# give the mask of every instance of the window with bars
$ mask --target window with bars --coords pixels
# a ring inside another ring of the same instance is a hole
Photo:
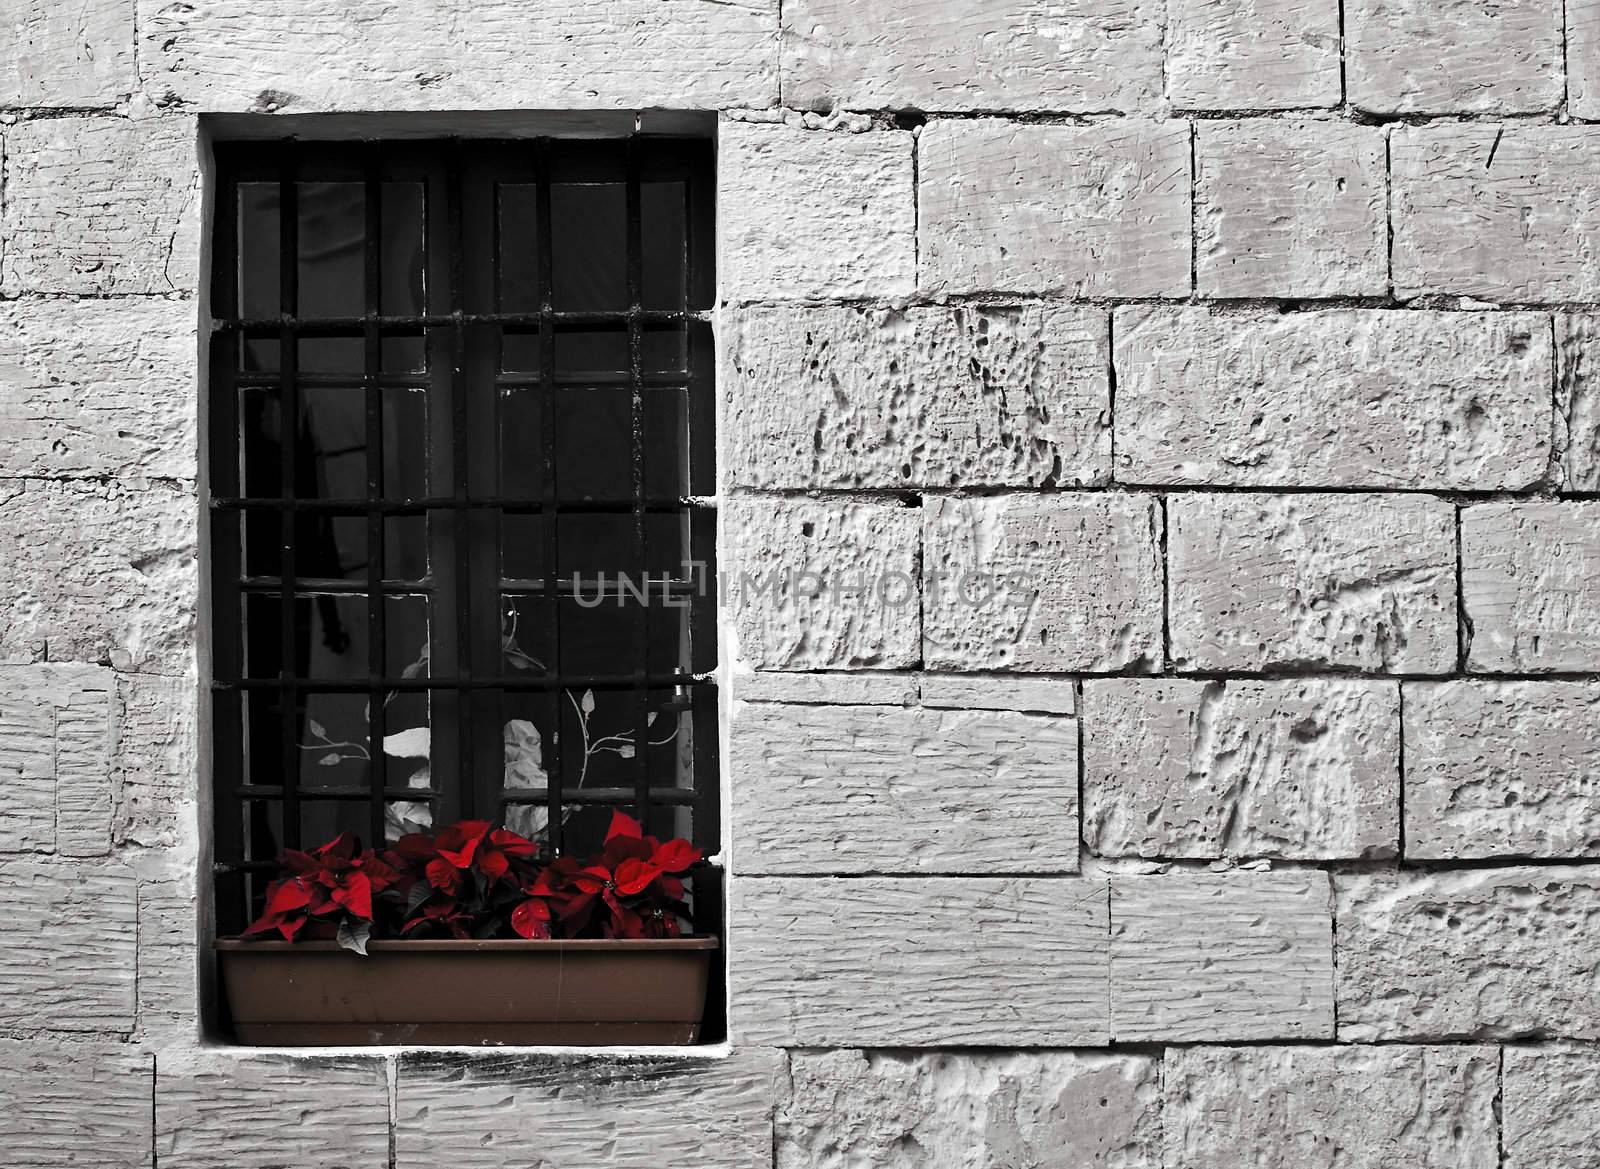
[[[562,852],[595,848],[614,807],[636,814],[656,836],[686,835],[711,854],[718,849],[715,581],[712,164],[708,140],[639,136],[602,140],[218,143],[209,409],[215,817],[218,933],[233,934],[251,918],[283,848],[316,845],[345,830],[372,842],[470,817],[497,820]],[[696,928],[716,929],[716,882],[696,881]]]

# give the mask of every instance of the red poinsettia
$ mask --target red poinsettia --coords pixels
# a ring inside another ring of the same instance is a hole
[[[702,858],[702,852],[679,838],[663,844],[654,837],[644,836],[639,822],[617,810],[614,815],[601,853],[581,865],[563,857],[540,874],[550,892],[529,891],[550,903],[568,936],[579,936],[593,921],[597,909],[605,909],[598,924],[601,936],[628,938],[674,936],[679,933],[677,918],[687,908],[682,905],[683,886],[679,876]]]
[[[286,850],[282,863],[291,873],[268,886],[264,913],[244,932],[246,936],[276,931],[285,939],[336,936],[345,947],[364,953],[374,920],[374,897],[395,884],[400,875],[388,863],[369,850],[363,852],[355,838],[346,832],[315,851]]]

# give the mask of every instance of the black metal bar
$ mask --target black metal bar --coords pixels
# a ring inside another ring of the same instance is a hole
[[[382,392],[377,379],[382,367],[382,337],[376,322],[381,309],[382,269],[382,161],[378,142],[367,143],[364,160],[365,184],[364,290],[366,319],[363,356],[367,459],[367,601],[369,690],[367,707],[369,748],[368,769],[370,841],[375,848],[385,840],[385,791],[388,767],[384,751],[386,702],[382,680],[386,670],[386,618],[383,585],[385,558],[385,516],[380,509],[370,506],[382,498],[384,463]]]
[[[576,805],[617,805],[629,803],[636,799],[636,789],[629,787],[587,788],[564,793],[564,802]],[[304,802],[365,801],[369,798],[369,786],[353,784],[301,789],[300,798]],[[499,798],[508,804],[536,804],[548,800],[548,788],[502,788]],[[650,788],[652,802],[671,805],[689,805],[695,802],[695,793],[689,788]],[[235,785],[230,793],[240,799],[274,799],[282,796],[282,785],[260,784]],[[381,788],[384,798],[394,800],[417,800],[437,798],[446,794],[442,788]]]
[[[635,787],[584,788],[562,792],[564,803],[576,806],[616,806],[632,804],[637,801],[638,791]],[[648,789],[649,798],[655,803],[678,806],[691,806],[696,796],[690,789],[652,787]],[[507,803],[537,803],[547,798],[548,789],[528,788],[524,789],[506,789],[500,797]]]
[[[298,192],[294,153],[284,151],[279,174],[280,307],[283,315],[279,333],[281,469],[280,490],[284,499],[292,502],[297,494],[297,451],[299,428],[299,396],[296,375],[298,353],[296,335],[291,321],[298,310]],[[283,774],[283,846],[297,849],[302,844],[298,793],[300,712],[297,679],[297,637],[295,617],[296,512],[287,506],[282,513],[282,541],[280,605],[281,631],[280,689],[281,763]]]
[[[589,601],[624,596],[626,591],[612,578],[568,578],[554,581],[554,588],[563,597],[582,597]],[[369,588],[368,581],[337,578],[298,578],[297,585],[302,594],[367,595]],[[645,582],[652,597],[690,597],[698,595],[700,586],[696,581],[686,578],[645,577]],[[431,593],[434,585],[428,580],[387,580],[380,582],[387,595],[406,596]],[[502,578],[501,587],[511,592],[541,594],[547,586],[543,578]],[[279,589],[278,577],[242,577],[238,585],[245,593],[273,593]]]
[[[553,221],[551,206],[551,146],[548,140],[539,144],[536,155],[536,209],[537,285],[541,308],[538,328],[541,389],[540,408],[543,514],[549,517],[543,526],[543,563],[548,579],[559,580],[559,545],[556,507],[559,496],[556,435],[554,330]],[[563,848],[563,747],[561,729],[565,715],[563,686],[559,684],[550,690],[548,748],[547,839],[550,852],[560,855]],[[561,604],[556,589],[544,593],[551,668],[561,671]]]
[[[380,315],[375,322],[383,331],[450,327],[456,323],[535,328],[544,324],[579,325],[620,325],[636,319],[644,323],[668,324],[710,319],[709,310],[659,310],[639,307],[619,310],[559,311],[550,308],[534,313],[476,312],[416,315]],[[213,331],[271,334],[285,322],[302,335],[312,337],[345,334],[359,337],[367,323],[366,317],[323,317],[301,318],[290,312],[287,322],[276,318],[220,319],[213,323]],[[542,181],[540,190],[548,190]]]
[[[635,672],[621,674],[569,675],[550,674],[532,678],[525,676],[480,677],[469,680],[445,678],[388,678],[384,684],[387,689],[406,691],[437,691],[501,689],[513,691],[541,692],[566,688],[588,688],[598,690],[630,690],[639,682],[639,675]],[[651,687],[669,687],[709,682],[713,674],[675,671],[646,674],[644,681]],[[304,680],[304,685],[319,692],[340,693],[359,693],[369,688],[369,680],[357,679]],[[273,688],[281,684],[277,678],[246,678],[228,681],[219,680],[212,683],[214,689],[254,691]]]
[[[540,514],[604,514],[631,515],[639,505],[635,500],[599,500],[533,501],[510,497],[483,497],[465,501],[449,497],[425,497],[381,501],[377,506],[386,515],[419,514],[423,512],[494,508],[515,513]],[[213,510],[252,508],[295,510],[301,512],[336,512],[364,514],[367,508],[363,499],[318,499],[286,500],[274,497],[219,497],[209,501]],[[645,511],[655,513],[673,513],[688,509],[716,510],[714,500],[696,497],[654,497],[645,502]]]
[[[453,456],[453,500],[464,512],[470,501],[468,462],[471,454],[468,443],[469,415],[463,268],[465,243],[463,204],[465,198],[462,145],[458,138],[450,143],[448,173],[449,290],[451,309],[451,433]],[[472,552],[465,516],[458,516],[455,534],[455,566],[456,666],[458,715],[457,762],[461,817],[471,818],[475,811],[472,720],[474,708],[467,689],[473,681],[472,639]]]
[[[641,573],[648,564],[645,501],[647,444],[644,430],[642,292],[642,198],[637,137],[628,139],[626,147],[626,274],[629,311],[628,335],[631,426],[634,564]],[[634,658],[638,680],[634,693],[634,764],[635,814],[648,833],[650,806],[649,771],[649,691],[645,683],[651,651],[650,630],[650,606],[648,598],[640,603],[639,642]]]

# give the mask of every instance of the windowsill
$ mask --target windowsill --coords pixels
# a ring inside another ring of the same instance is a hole
[[[709,1061],[728,1058],[732,1053],[732,1044],[726,1040],[710,1044],[680,1045],[548,1046],[507,1046],[367,1045],[331,1047],[266,1047],[227,1043],[212,1039],[203,1039],[199,1046],[209,1054],[226,1057],[235,1054],[242,1059],[261,1056],[313,1059],[369,1057],[386,1059],[421,1054],[492,1058],[519,1057],[579,1057],[703,1059]]]

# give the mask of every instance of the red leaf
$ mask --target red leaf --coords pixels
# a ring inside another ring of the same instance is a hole
[[[479,858],[479,870],[492,881],[497,881],[504,876],[509,869],[509,862],[504,853],[492,849],[481,851]]]
[[[538,847],[531,841],[519,834],[505,829],[499,829],[490,834],[489,841],[493,846],[509,855],[523,857],[536,855]]]
[[[608,845],[615,837],[639,838],[642,836],[642,830],[638,821],[618,810],[614,810],[613,815],[605,841]]]
[[[703,857],[702,852],[685,839],[674,839],[660,846],[651,861],[664,872],[675,873],[683,872]]]
[[[358,872],[350,876],[347,884],[333,892],[332,899],[358,917],[371,920],[372,914],[372,890],[370,881],[365,874]]]
[[[511,915],[511,923],[514,930],[523,938],[549,938],[551,914],[548,904],[538,899],[530,899],[518,905]]]
[[[615,877],[615,886],[620,893],[627,896],[635,895],[643,891],[659,874],[660,869],[636,859],[623,860],[616,870]]]

